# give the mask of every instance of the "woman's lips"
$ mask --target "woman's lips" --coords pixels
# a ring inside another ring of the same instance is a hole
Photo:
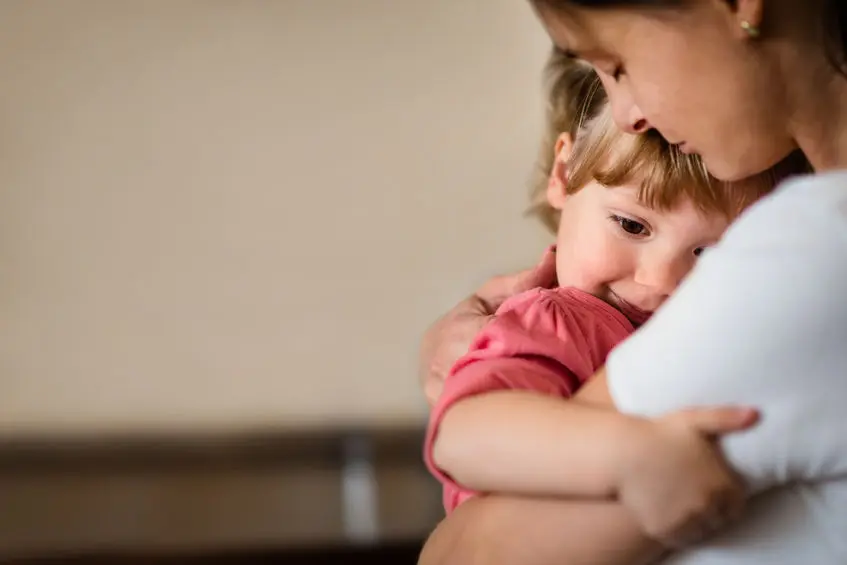
[[[684,141],[677,144],[676,144],[681,152],[684,154],[690,154],[694,153],[694,152],[693,148],[689,147],[691,146]]]

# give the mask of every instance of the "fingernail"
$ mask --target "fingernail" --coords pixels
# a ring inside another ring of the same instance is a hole
[[[539,262],[538,267],[542,264],[547,260],[549,256],[554,255],[556,252],[556,245],[554,244],[545,249]]]

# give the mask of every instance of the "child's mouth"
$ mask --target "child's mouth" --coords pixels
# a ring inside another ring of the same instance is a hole
[[[653,312],[644,310],[637,307],[620,297],[620,296],[610,289],[609,292],[612,298],[613,305],[618,309],[636,326],[638,326],[644,323],[649,319]]]

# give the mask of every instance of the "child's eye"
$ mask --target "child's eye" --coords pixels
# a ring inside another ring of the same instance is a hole
[[[637,221],[624,217],[615,215],[611,217],[620,226],[622,230],[629,234],[638,236],[643,235],[647,235],[648,230],[645,225]]]
[[[703,247],[699,247],[694,250],[694,254],[697,258],[698,257],[704,252],[704,248]]]

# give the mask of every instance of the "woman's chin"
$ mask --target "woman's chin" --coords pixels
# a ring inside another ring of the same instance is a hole
[[[726,182],[737,182],[753,178],[773,169],[780,170],[784,168],[797,171],[803,168],[800,162],[805,163],[805,157],[796,149],[784,154],[770,156],[770,158],[746,159],[740,159],[725,155],[719,157],[711,155],[701,154],[701,158],[708,172],[717,179]]]
[[[709,173],[718,180],[726,182],[737,182],[755,176],[769,168],[769,166],[759,167],[751,167],[750,164],[740,163],[736,161],[723,159],[710,159],[705,155],[701,155],[704,164]]]

